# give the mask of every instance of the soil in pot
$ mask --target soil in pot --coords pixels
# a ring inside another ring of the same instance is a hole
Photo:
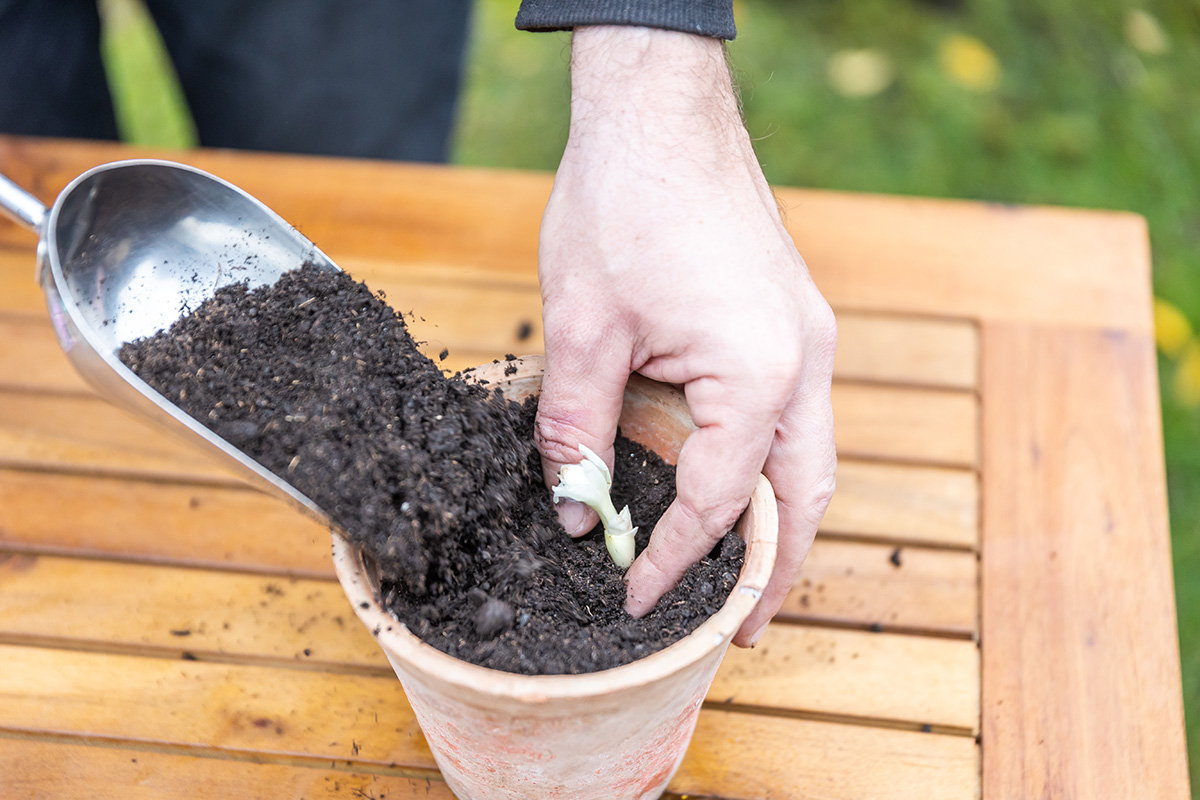
[[[620,570],[609,560],[600,530],[574,541],[558,525],[533,442],[535,399],[520,405],[503,400],[497,389],[446,375],[417,348],[401,317],[383,299],[346,275],[304,266],[268,287],[229,286],[164,332],[124,346],[120,359],[165,397],[313,499],[382,568],[384,604],[417,635],[440,650],[475,664],[525,674],[574,674],[610,668],[643,657],[682,638],[722,606],[740,571],[745,545],[732,532],[645,617],[634,621],[622,608],[625,591]],[[618,437],[613,492],[615,506],[630,505],[638,532],[638,551],[675,494],[673,467],[639,445]]]

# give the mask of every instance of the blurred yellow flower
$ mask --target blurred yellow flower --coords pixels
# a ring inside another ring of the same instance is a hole
[[[894,69],[889,58],[878,51],[870,49],[858,49],[854,50],[839,50],[831,55],[827,63],[827,75],[832,88],[844,97],[868,97],[880,93],[890,85],[894,77]]]
[[[951,80],[968,89],[981,92],[990,91],[998,85],[1001,72],[999,60],[990,48],[977,38],[961,34],[952,34],[943,40],[940,47],[939,58],[941,69]]]
[[[1172,383],[1172,397],[1181,406],[1188,409],[1194,409],[1200,407],[1200,342],[1191,339],[1187,344],[1177,364]]]
[[[1136,49],[1146,54],[1157,55],[1167,52],[1170,47],[1169,41],[1159,21],[1150,13],[1142,9],[1131,9],[1126,13],[1125,24],[1125,36],[1130,45]]]
[[[1173,304],[1160,298],[1155,298],[1153,308],[1156,342],[1159,350],[1165,355],[1172,358],[1177,357],[1192,338],[1193,330],[1188,318]]]

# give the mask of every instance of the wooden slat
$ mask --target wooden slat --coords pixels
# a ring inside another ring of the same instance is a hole
[[[239,484],[229,473],[185,442],[112,406],[98,398],[0,391],[0,466],[39,469],[60,469],[232,485]]]
[[[834,383],[833,390],[836,444],[840,455],[970,467],[976,467],[978,458],[978,406],[974,395],[966,392],[931,391],[879,386]]]
[[[304,574],[328,574],[324,528],[279,501],[240,486],[231,477],[229,489],[218,485],[181,485],[152,481],[0,468],[0,546],[34,551],[111,555],[197,565],[224,564],[236,568]],[[838,467],[838,489],[821,529],[842,536],[970,548],[976,545],[977,484],[973,474],[962,471],[891,466],[842,460]]]
[[[890,197],[781,188],[776,194],[787,211],[787,224],[825,297],[836,307],[1101,327],[1113,326],[1149,333],[1149,263],[1144,220],[1132,214],[991,205],[957,201]],[[145,155],[180,159],[213,172],[249,191],[302,231],[339,262],[353,258],[407,259],[529,275],[535,271],[538,224],[551,187],[551,175],[216,151],[164,152],[88,142],[63,142],[7,137],[0,141],[0,169],[47,201],[81,171],[100,162]],[[0,220],[0,242],[28,246],[30,234]]]
[[[0,389],[78,394],[93,394],[92,390],[73,368],[62,351],[48,320],[38,317],[0,316]]]
[[[343,760],[376,765],[398,764],[434,769],[433,759],[395,676],[344,675],[272,668],[0,645],[0,729],[89,736],[199,748],[217,752],[250,753]]]
[[[979,749],[972,738],[736,714],[724,714],[703,710],[688,753],[669,790],[692,797],[769,800],[969,800],[980,797]]]
[[[0,469],[0,546],[9,550],[100,555],[207,566],[222,565],[236,568],[303,575],[332,575],[327,529],[279,501],[249,489],[229,489]]]
[[[385,657],[354,615],[337,583],[326,580],[284,580],[261,576],[72,559],[23,556],[0,557],[0,639],[123,652],[143,652],[237,661],[299,662],[303,665],[391,674]],[[780,625],[772,626],[754,651],[730,651],[709,697],[712,701],[774,709],[976,731],[978,716],[978,650],[970,641]],[[85,614],[68,613],[83,607]]]
[[[0,311],[6,315],[14,315],[29,319],[46,319],[47,313],[44,296],[35,279],[34,273],[36,240],[31,234],[25,236],[20,244],[6,244],[0,241]],[[12,224],[5,218],[0,220],[0,232]]]
[[[99,737],[129,742],[193,748],[235,758],[336,760],[350,766],[434,768],[433,760],[395,678],[334,674],[0,645],[0,729],[25,733]],[[964,798],[978,795],[978,753],[973,739],[704,709],[680,773],[670,786],[671,792],[733,798],[792,797],[796,787],[813,786],[810,796],[849,798]],[[736,745],[737,759],[727,758]]]
[[[775,194],[789,213],[789,229],[824,295],[835,305],[855,309],[938,314],[957,313],[969,318],[1100,328],[1111,326],[1146,333],[1152,330],[1142,309],[1150,304],[1150,264],[1145,220],[1135,214],[802,190],[780,188]]]
[[[269,206],[340,263],[356,258],[391,260],[397,257],[422,262],[487,269],[499,273],[531,274],[535,273],[538,229],[551,186],[550,175],[506,170],[451,169],[443,166],[389,163],[377,160],[320,159],[218,151],[166,152],[134,149],[91,142],[58,143],[5,137],[0,143],[0,170],[47,201],[83,169],[116,158],[133,158],[135,152],[152,153],[193,164],[234,182]],[[31,235],[4,220],[0,222],[0,244],[29,245]]]
[[[978,480],[973,472],[960,469],[945,469],[858,462],[844,457],[838,462],[837,489],[820,528],[827,532],[974,549],[978,541]]]
[[[860,625],[933,632],[968,637],[976,636],[978,620],[978,561],[975,553],[831,540],[818,537],[779,615],[783,619],[841,625]]]
[[[293,662],[336,669],[355,667],[385,676],[392,672],[382,651],[359,621],[336,580],[291,578],[67,558],[0,554],[0,639],[44,642],[63,646],[178,656],[184,652],[206,659]],[[86,613],[65,613],[70,609],[86,609]]]
[[[395,307],[416,312],[408,324],[415,338],[426,343],[424,350],[434,358],[446,347],[456,359],[449,366],[460,370],[508,353],[542,353],[539,291],[535,286],[450,280],[459,271],[445,270],[451,275],[387,276],[370,280],[370,286],[386,288],[388,299]],[[973,390],[977,379],[977,333],[974,326],[966,322],[847,313],[839,315],[839,345],[834,370],[838,379]],[[92,393],[63,356],[48,320],[36,313],[22,314],[0,312],[0,388],[77,393]]]
[[[962,320],[928,319],[841,311],[837,314],[838,344],[834,367],[835,377],[845,380],[869,381],[959,389],[974,389],[978,383],[978,330],[973,324]]]
[[[377,291],[384,291],[388,304],[402,312],[413,315],[408,321],[410,331],[416,340],[430,343],[426,351],[435,354],[445,347],[452,351],[467,350],[489,353],[491,357],[508,353],[538,353],[543,351],[540,292],[537,283],[491,280],[485,273],[464,271],[460,269],[413,268],[402,264],[372,262],[369,266],[343,265],[355,277]],[[526,325],[525,339],[521,339],[522,329]]]
[[[708,695],[710,701],[876,720],[950,726],[975,734],[979,726],[979,650],[971,641],[843,630],[771,625],[753,650],[730,648]]]
[[[0,315],[0,390],[8,390],[84,396],[96,396],[95,392],[74,369],[63,353],[48,321],[36,316]],[[455,344],[445,362],[439,362],[443,369],[454,371],[488,362],[509,352],[518,352],[522,355],[541,351],[540,334],[534,333],[527,342],[521,342],[516,334],[519,323],[515,323],[510,340],[496,341],[497,346],[487,350]],[[445,345],[434,328],[428,335],[422,348],[431,358],[437,358]]]
[[[983,735],[985,797],[1188,797],[1188,786],[1154,346],[1151,337],[992,325],[983,328],[983,369],[985,458],[982,551]]]
[[[187,443],[94,397],[53,395],[0,389],[0,466],[43,469],[65,469],[110,474],[230,484],[230,475]],[[976,458],[976,402],[971,394],[895,389],[874,386],[836,385],[833,396],[839,451],[845,456],[973,466]],[[888,409],[887,417],[880,417],[880,408]]]
[[[107,800],[174,798],[181,800],[208,800],[215,797],[268,797],[280,800],[328,800],[352,798],[453,800],[453,795],[442,781],[346,771],[200,757],[135,749],[3,738],[0,745],[0,769],[8,778],[7,786],[17,797],[71,797],[81,785],[87,785],[89,797]],[[861,742],[856,732],[835,726],[806,724],[797,734],[806,738],[796,744],[820,751],[840,768],[805,777],[804,797],[871,798],[970,798],[978,787],[970,781],[971,766],[977,757],[959,743],[949,739],[937,740],[941,748],[927,746],[925,741],[915,754],[908,734],[896,734],[881,741],[879,749],[855,753]],[[737,774],[745,767],[738,763],[700,765],[689,759],[674,783],[711,796],[711,789],[742,781],[748,791],[733,796],[768,798],[793,798],[798,788],[770,785],[778,769],[752,775]],[[873,767],[863,760],[878,755],[880,749],[899,762],[904,778],[950,785],[929,795],[894,786],[886,795],[873,795],[880,783],[868,777]],[[718,723],[709,725],[704,717],[694,740],[697,747],[715,748],[706,738],[717,738],[728,731]],[[842,781],[836,788],[829,785],[835,779]]]
[[[5,776],[4,788],[12,797],[35,798],[62,798],[79,796],[81,787],[86,787],[86,795],[94,800],[159,800],[166,797],[181,800],[211,800],[215,798],[271,798],[275,800],[406,800],[455,800],[453,794],[442,780],[375,774],[323,768],[263,763],[160,752],[133,747],[89,746],[84,744],[0,737],[0,773]]]

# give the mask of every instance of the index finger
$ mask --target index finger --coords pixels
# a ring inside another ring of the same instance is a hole
[[[736,384],[714,378],[703,378],[688,384],[685,390],[697,429],[690,435],[680,452],[676,471],[677,496],[653,530],[649,544],[626,572],[627,594],[625,609],[636,618],[649,612],[663,594],[673,587],[689,566],[707,554],[736,521],[746,505],[771,446],[776,426],[793,384],[773,386],[744,381]]]

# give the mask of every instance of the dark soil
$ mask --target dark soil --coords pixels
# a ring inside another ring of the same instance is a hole
[[[310,497],[381,566],[383,603],[416,634],[435,647],[475,664],[527,674],[583,673],[621,665],[660,649],[689,633],[723,604],[741,568],[745,545],[732,533],[644,618],[635,621],[622,610],[625,591],[620,570],[608,559],[601,530],[572,541],[558,525],[533,442],[534,400],[522,405],[506,402],[495,389],[444,376],[435,363],[420,353],[401,317],[379,297],[343,273],[325,273],[307,265],[265,288],[228,287],[163,333],[124,346],[120,359],[165,397]],[[615,506],[630,505],[640,550],[674,494],[674,469],[641,446],[619,437],[613,491]]]

